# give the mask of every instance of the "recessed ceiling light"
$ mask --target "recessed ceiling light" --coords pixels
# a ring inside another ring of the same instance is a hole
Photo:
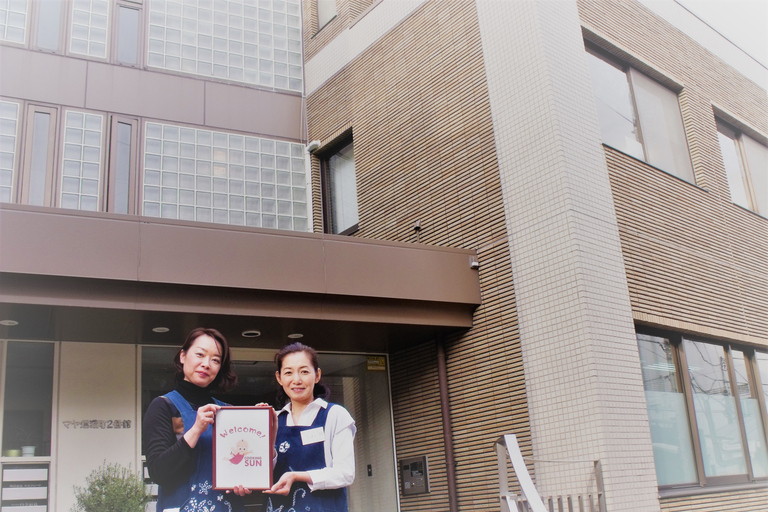
[[[8,319],[4,319],[6,320],[0,320],[0,325],[7,326],[14,326],[18,325],[18,322],[14,320]]]
[[[291,339],[298,339],[303,338],[304,335],[300,333],[291,333],[293,334],[289,334],[287,337]]]
[[[158,333],[165,333],[169,332],[170,329],[166,327],[159,326],[152,329],[153,332]]]
[[[248,338],[255,338],[260,336],[261,332],[257,330],[246,330],[241,333],[242,336]]]

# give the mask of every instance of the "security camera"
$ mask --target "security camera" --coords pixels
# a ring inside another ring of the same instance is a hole
[[[307,145],[307,151],[311,153],[312,152],[318,149],[321,145],[321,141],[317,140],[314,140]]]

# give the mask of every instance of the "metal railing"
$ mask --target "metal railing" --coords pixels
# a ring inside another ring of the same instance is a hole
[[[578,464],[590,463],[594,465],[595,491],[578,494],[568,494],[542,497],[537,490],[531,477],[514,434],[508,434],[499,438],[496,443],[501,508],[501,512],[607,512],[605,501],[601,464],[599,460],[591,461],[569,460],[527,460],[539,463]],[[519,486],[520,494],[516,494],[510,490],[507,457],[511,463],[515,478]]]

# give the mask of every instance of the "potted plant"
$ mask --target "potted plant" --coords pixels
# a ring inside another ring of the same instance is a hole
[[[86,480],[86,487],[75,486],[76,505],[72,508],[70,512],[144,512],[147,504],[152,500],[140,475],[132,470],[130,466],[124,467],[119,464],[109,464],[105,461],[103,465],[93,471]]]

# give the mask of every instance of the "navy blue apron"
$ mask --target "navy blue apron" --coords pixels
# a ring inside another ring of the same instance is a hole
[[[327,408],[321,408],[311,426],[296,426],[290,427],[286,425],[288,412],[279,414],[276,444],[278,453],[274,473],[274,480],[278,481],[283,474],[290,471],[307,471],[321,469],[326,466],[324,449],[325,441],[303,445],[301,432],[321,427],[325,429],[326,420],[328,412],[335,404],[328,404]],[[348,512],[346,488],[317,490],[311,493],[308,484],[301,482],[294,482],[288,496],[274,495],[269,495],[267,512]]]
[[[213,490],[213,456],[212,452],[213,428],[210,424],[207,429],[200,437],[196,445],[198,456],[197,468],[190,477],[189,482],[170,489],[160,486],[158,494],[157,512],[162,512],[167,509],[183,512],[233,512],[245,510],[240,507],[234,507],[227,499],[227,495],[222,491]],[[184,426],[184,432],[188,431],[195,423],[197,411],[175,390],[163,396],[172,402],[180,413]],[[221,406],[228,405],[214,398],[215,403]]]

